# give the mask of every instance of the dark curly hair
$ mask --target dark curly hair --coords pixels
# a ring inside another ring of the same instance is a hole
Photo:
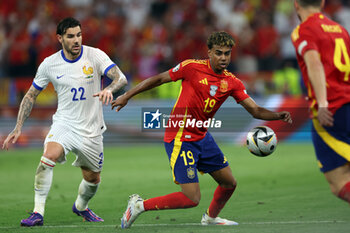
[[[68,28],[73,28],[77,26],[81,27],[81,25],[79,21],[71,17],[69,17],[60,21],[58,25],[57,26],[56,34],[61,35],[61,36],[65,34]]]
[[[220,31],[222,32],[215,32],[210,35],[207,41],[207,45],[209,49],[213,48],[214,45],[223,46],[227,46],[232,48],[235,44],[235,42],[232,36],[226,32]]]

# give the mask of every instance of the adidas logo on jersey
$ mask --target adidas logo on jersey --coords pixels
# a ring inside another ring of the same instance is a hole
[[[205,78],[200,81],[198,82],[205,85],[209,85],[208,84],[207,78]]]

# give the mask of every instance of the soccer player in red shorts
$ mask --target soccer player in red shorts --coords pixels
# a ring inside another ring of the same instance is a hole
[[[308,93],[313,124],[312,129],[312,138],[319,166],[330,186],[331,191],[337,196],[350,204],[350,94],[350,41],[348,32],[339,24],[329,19],[320,12],[324,4],[324,0],[295,0],[294,4],[301,23],[293,32],[291,36],[296,52],[298,61]]]
[[[174,68],[145,80],[112,102],[112,108],[117,107],[116,112],[125,106],[130,98],[139,93],[171,81],[182,80],[182,87],[177,101],[168,120],[173,122],[204,121],[214,117],[215,113],[230,95],[239,103],[255,118],[266,120],[281,120],[291,123],[291,117],[289,112],[273,112],[259,106],[248,96],[242,82],[226,69],[230,62],[232,48],[234,44],[233,38],[225,32],[217,32],[210,35],[207,41],[209,60],[185,60]],[[209,173],[218,184],[212,202],[200,221],[204,225],[214,224],[221,225],[237,225],[238,223],[217,217],[218,215],[236,188],[236,181],[232,174],[230,167],[223,154],[206,128],[196,125],[186,125],[176,124],[176,126],[166,128],[164,140],[172,171],[174,182],[180,185],[182,191],[144,200],[137,193],[131,196],[126,210],[121,220],[121,228],[129,228],[141,212],[152,210],[190,208],[198,205],[201,197],[197,174],[197,170],[205,173]]]

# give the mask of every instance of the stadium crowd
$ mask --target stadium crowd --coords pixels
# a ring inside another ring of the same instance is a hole
[[[0,0],[0,77],[26,77],[33,78],[38,65],[48,56],[60,49],[56,36],[55,29],[57,23],[63,18],[69,16],[75,17],[82,22],[84,44],[100,48],[108,54],[119,66],[127,76],[130,83],[136,83],[167,69],[188,58],[207,58],[206,38],[213,31],[224,30],[234,35],[237,45],[233,52],[232,63],[228,69],[238,75],[246,84],[252,93],[260,94],[266,90],[266,81],[273,80],[275,90],[287,94],[297,95],[301,92],[299,82],[300,77],[295,58],[294,49],[290,39],[290,33],[299,22],[293,8],[293,1],[289,0],[149,0],[142,1],[130,0]],[[350,29],[350,0],[326,0],[325,14]]]

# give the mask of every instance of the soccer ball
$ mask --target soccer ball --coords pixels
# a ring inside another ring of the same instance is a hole
[[[277,139],[276,135],[272,129],[266,126],[259,126],[250,130],[247,136],[246,145],[250,152],[255,155],[260,157],[264,157],[270,155],[276,149],[277,143]]]

